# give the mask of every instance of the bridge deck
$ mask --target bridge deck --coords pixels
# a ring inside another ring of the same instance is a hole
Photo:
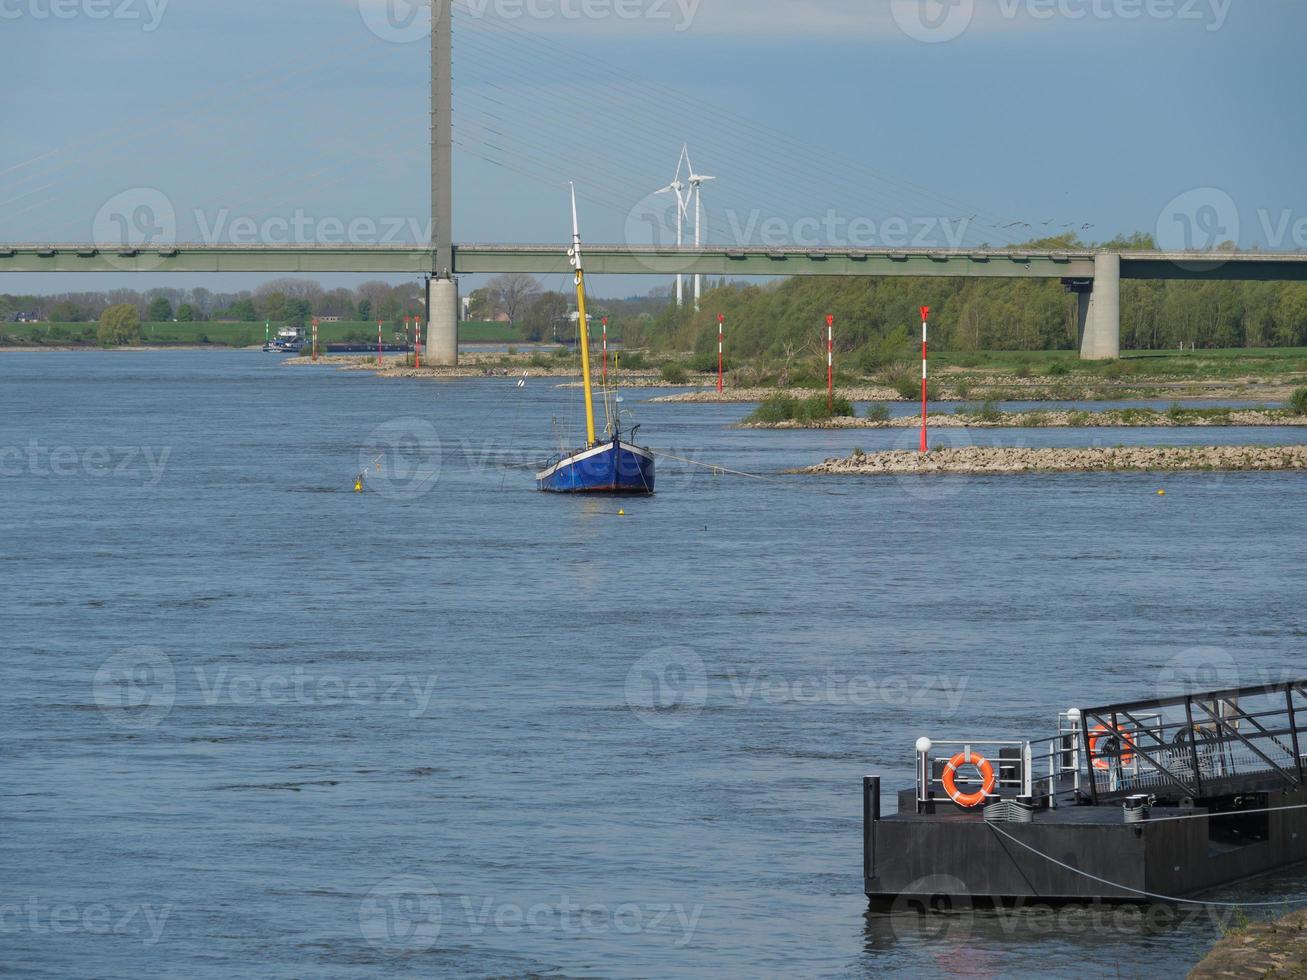
[[[863,250],[829,247],[635,247],[623,245],[590,245],[586,247],[587,270],[592,274],[702,274],[720,276],[844,275],[849,276],[937,276],[1093,279],[1095,252],[1012,249],[891,249]],[[0,245],[0,272],[266,272],[423,274],[432,270],[434,252],[430,247],[405,244],[208,245],[183,243],[126,247],[84,243],[36,244]],[[1121,278],[1307,280],[1307,252],[1197,252],[1129,251],[1121,253]],[[571,272],[564,247],[553,244],[467,244],[454,246],[454,269],[459,274],[521,272],[541,275]]]

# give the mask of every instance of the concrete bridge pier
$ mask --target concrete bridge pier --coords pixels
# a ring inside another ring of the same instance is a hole
[[[1115,359],[1120,356],[1120,297],[1121,255],[1114,252],[1097,252],[1094,257],[1094,278],[1091,291],[1079,291],[1079,318],[1081,330],[1081,360],[1102,360]]]
[[[428,322],[423,362],[435,366],[456,366],[458,362],[458,324],[459,302],[457,282],[452,278],[433,277],[428,281],[427,304]]]

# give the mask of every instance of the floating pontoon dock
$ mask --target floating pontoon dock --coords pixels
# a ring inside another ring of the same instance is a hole
[[[881,816],[880,776],[864,778],[864,889],[875,909],[1080,901],[1143,902],[1182,898],[1307,859],[1307,777],[1303,753],[1307,743],[1300,720],[1307,719],[1307,680],[1070,710],[1058,716],[1056,735],[1033,741],[974,738],[950,741],[917,740],[915,788],[899,792],[898,814]]]

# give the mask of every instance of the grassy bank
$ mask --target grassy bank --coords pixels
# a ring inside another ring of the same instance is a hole
[[[1189,408],[1174,404],[1169,409],[1133,408],[1098,410],[1049,410],[1035,409],[1017,412],[1002,411],[993,403],[962,406],[952,413],[932,412],[927,423],[934,428],[1154,427],[1307,426],[1307,389],[1299,389],[1286,408],[1264,407],[1252,409],[1211,408]],[[921,420],[917,414],[891,418],[887,404],[872,402],[862,418],[854,416],[851,407],[845,415],[809,414],[786,407],[804,405],[799,400],[773,397],[744,419],[741,426],[753,428],[893,428],[918,426]],[[826,408],[823,395],[820,408]]]

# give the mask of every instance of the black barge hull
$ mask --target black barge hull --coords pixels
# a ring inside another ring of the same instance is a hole
[[[937,743],[923,737],[918,744],[916,788],[901,791],[896,814],[882,816],[880,777],[864,778],[864,889],[874,911],[944,910],[961,906],[1095,902],[1140,903],[1184,899],[1307,860],[1307,734],[1297,724],[1307,717],[1307,680],[1067,711],[1059,720],[1059,734],[1052,739],[1022,743],[992,741],[997,765],[979,792],[984,803],[967,808],[968,796],[956,786],[981,741]],[[950,761],[940,745],[964,746]],[[1046,752],[1048,773],[1032,776]]]

